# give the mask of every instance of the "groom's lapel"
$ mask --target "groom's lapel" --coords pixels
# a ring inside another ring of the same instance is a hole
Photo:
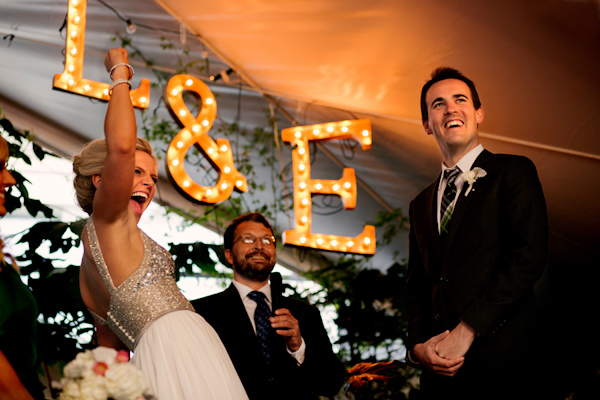
[[[470,203],[474,197],[472,191],[468,197],[466,194],[469,185],[465,182],[455,206],[451,219],[448,225],[448,233],[444,242],[444,246],[446,250],[451,247],[454,236],[458,229],[465,214],[469,208]],[[492,157],[492,153],[486,150],[484,150],[477,158],[474,163],[472,168],[479,167],[483,167],[488,161]]]

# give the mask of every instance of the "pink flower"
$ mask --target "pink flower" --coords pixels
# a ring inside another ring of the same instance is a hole
[[[94,372],[98,375],[104,376],[107,369],[108,369],[108,365],[106,363],[102,362],[97,362],[92,368]]]
[[[119,350],[115,359],[116,361],[120,363],[125,363],[129,361],[129,352],[125,350]]]

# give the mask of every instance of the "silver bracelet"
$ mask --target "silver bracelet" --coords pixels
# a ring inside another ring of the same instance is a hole
[[[111,68],[109,72],[109,77],[110,75],[111,80],[113,80],[113,72],[116,67],[123,66],[127,66],[129,69],[130,70],[130,74],[129,79],[132,79],[134,75],[134,70],[132,66],[126,63],[118,63]]]
[[[124,83],[128,84],[129,88],[130,91],[132,88],[131,82],[129,80],[121,79],[117,79],[117,80],[113,82],[109,89],[109,95],[112,95],[113,88],[120,84]]]

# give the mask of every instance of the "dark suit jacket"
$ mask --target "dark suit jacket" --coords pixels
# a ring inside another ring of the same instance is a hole
[[[319,312],[315,307],[299,301],[282,297],[281,307],[289,309],[292,314],[299,322],[301,333],[306,345],[305,361],[299,366],[288,352],[283,338],[277,334],[269,366],[262,359],[257,338],[238,291],[233,284],[223,292],[192,301],[196,311],[210,323],[219,335],[251,400],[288,399],[304,400],[317,398],[317,395],[330,396],[337,394],[343,383],[345,370],[333,352]]]
[[[500,378],[507,367],[513,374],[518,367],[528,369],[527,362],[534,361],[530,355],[533,348],[537,310],[534,293],[534,284],[541,276],[547,260],[548,232],[545,200],[535,167],[529,159],[520,156],[493,154],[484,150],[476,160],[473,167],[482,167],[488,174],[476,181],[471,192],[466,196],[467,182],[459,196],[443,244],[440,239],[437,226],[437,189],[440,178],[416,197],[410,207],[409,261],[406,292],[406,302],[409,322],[407,348],[412,349],[415,344],[422,343],[447,329],[452,330],[462,319],[479,333],[465,359],[461,375],[485,371]]]

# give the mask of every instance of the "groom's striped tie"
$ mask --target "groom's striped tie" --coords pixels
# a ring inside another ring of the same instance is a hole
[[[257,307],[254,316],[256,331],[260,347],[265,361],[269,362],[271,347],[271,337],[273,330],[269,318],[271,316],[271,312],[266,300],[264,293],[257,291],[253,291],[248,294],[248,297],[257,303]]]
[[[455,181],[458,176],[461,172],[459,168],[455,166],[454,168],[445,170],[444,173],[444,178],[447,182],[443,195],[441,203],[440,212],[440,235],[444,235],[447,231],[446,227],[450,220],[453,210],[453,206],[450,206],[454,200],[456,196],[457,189],[456,188]]]

